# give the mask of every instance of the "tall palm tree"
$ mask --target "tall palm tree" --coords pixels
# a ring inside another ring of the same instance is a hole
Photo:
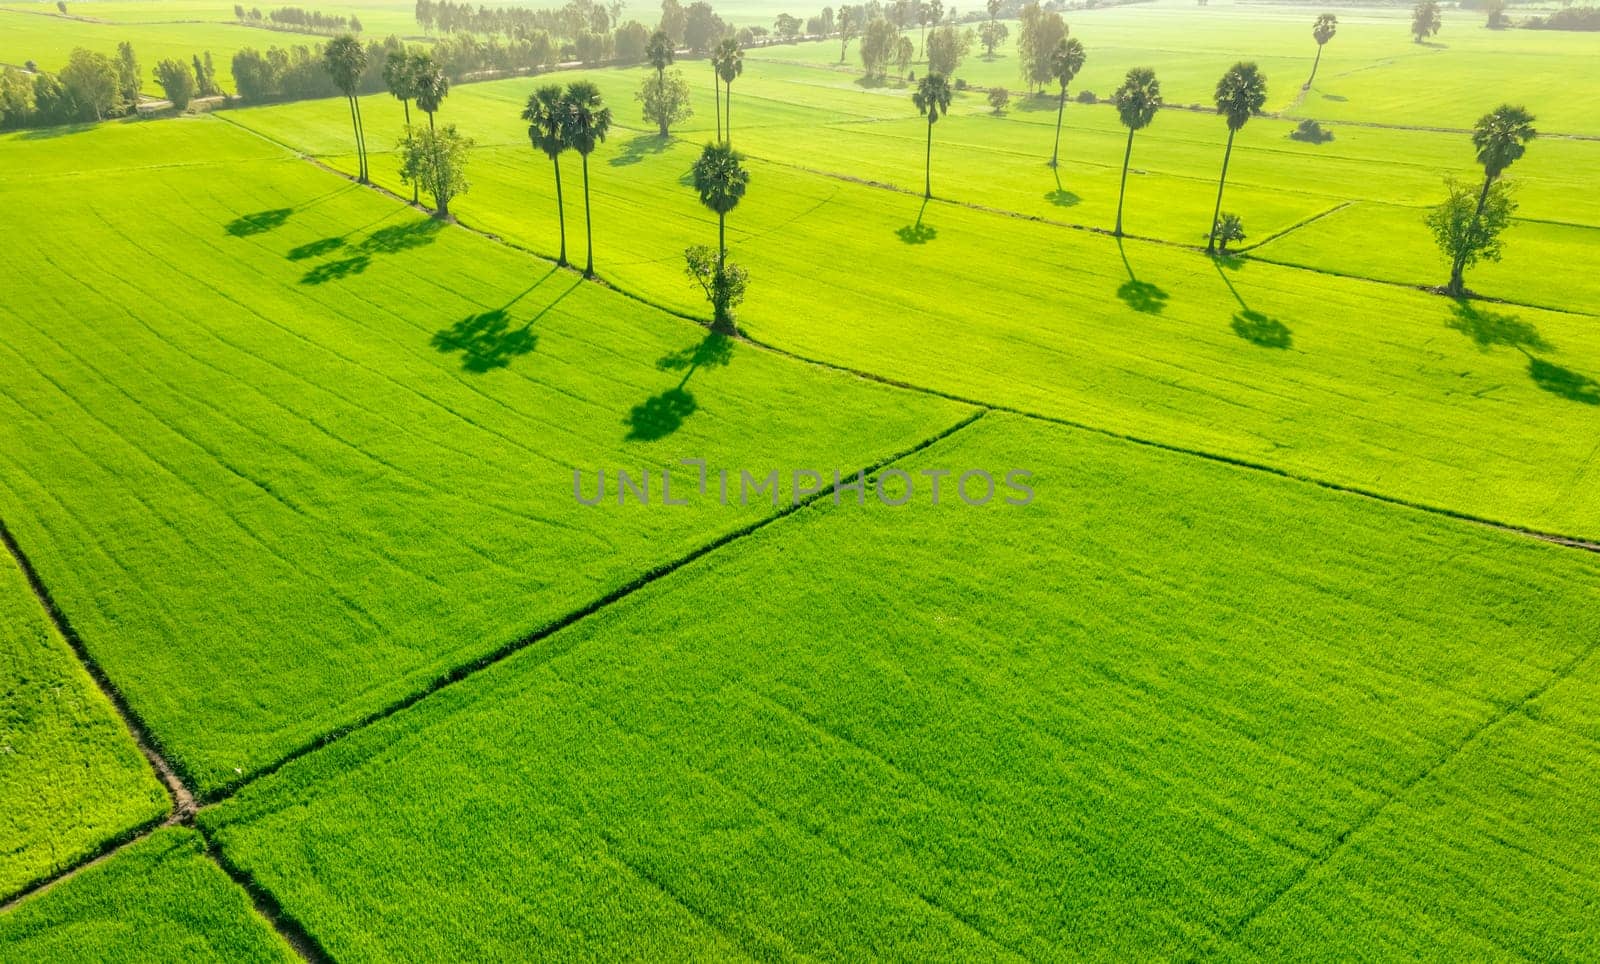
[[[324,66],[342,93],[346,96],[350,109],[358,157],[358,180],[362,183],[369,183],[366,151],[358,98],[358,86],[367,66],[367,55],[365,49],[353,35],[345,34],[330,40],[324,49]]]
[[[918,82],[917,90],[913,94],[913,100],[920,113],[927,117],[927,143],[925,165],[925,199],[931,199],[931,142],[933,126],[940,117],[948,112],[952,96],[951,86],[942,74],[928,72]]]
[[[731,83],[742,75],[743,63],[743,53],[736,38],[727,38],[721,42],[713,57],[717,75],[726,88],[726,96],[722,102],[723,119],[719,130],[725,129],[726,133],[723,139],[731,143]]]
[[[591,214],[588,158],[597,145],[605,140],[612,119],[611,110],[603,105],[600,89],[590,81],[577,81],[569,84],[563,99],[562,122],[562,136],[567,145],[578,152],[582,160],[586,238],[586,258],[585,277],[593,277],[592,218]]]
[[[428,115],[430,130],[434,130],[434,115],[439,109],[449,90],[449,80],[442,66],[426,53],[421,53],[416,64],[416,99],[419,107]]]
[[[559,84],[546,84],[535,90],[529,97],[520,117],[529,122],[528,133],[532,146],[546,154],[552,162],[554,168],[560,237],[558,264],[564,266],[568,263],[565,242],[564,205],[559,157],[569,146],[565,139],[566,128],[564,121],[566,108],[563,90]]]
[[[1128,71],[1124,83],[1113,95],[1121,122],[1129,130],[1121,178],[1115,228],[1115,236],[1122,237],[1122,215],[1126,184],[1134,135],[1136,131],[1148,126],[1162,105],[1160,84],[1151,68],[1135,68]]]
[[[409,111],[409,102],[416,96],[415,59],[411,53],[403,49],[389,50],[383,71],[384,81],[391,94],[403,104],[407,143],[411,141],[411,123]],[[413,181],[413,204],[419,203],[418,184]]]
[[[1267,97],[1266,77],[1253,62],[1239,62],[1229,69],[1219,81],[1215,92],[1216,112],[1225,116],[1228,129],[1228,135],[1219,183],[1216,205],[1208,237],[1207,254],[1215,251],[1220,206],[1233,142],[1236,134],[1252,116],[1259,113]]]
[[[1056,168],[1058,161],[1059,139],[1069,83],[1083,67],[1086,57],[1083,45],[1075,38],[1063,38],[1052,52],[1049,63],[1051,74],[1058,82],[1060,87],[1058,106],[1058,116],[1050,166]]]
[[[1323,48],[1328,41],[1332,39],[1337,30],[1338,17],[1330,13],[1323,13],[1318,16],[1313,27],[1313,37],[1317,44],[1317,52],[1311,73],[1302,89],[1310,89],[1318,68]]]
[[[731,319],[721,296],[726,260],[725,220],[727,214],[736,207],[746,191],[750,175],[742,164],[744,157],[725,143],[706,145],[692,169],[694,186],[699,194],[701,203],[717,214],[719,220],[716,289],[719,293],[714,300],[714,324],[719,330],[731,332]]]
[[[1485,177],[1473,219],[1473,233],[1476,233],[1478,222],[1481,218],[1493,183],[1517,160],[1524,155],[1527,143],[1538,135],[1532,123],[1536,119],[1524,107],[1505,104],[1482,116],[1474,126],[1472,137],[1477,159],[1484,169]],[[1465,255],[1458,255],[1453,261],[1448,291],[1454,295],[1462,292]]]
[[[646,56],[648,61],[658,74],[658,95],[664,94],[664,70],[673,64],[675,55],[674,43],[665,31],[657,30],[648,40],[646,50]]]

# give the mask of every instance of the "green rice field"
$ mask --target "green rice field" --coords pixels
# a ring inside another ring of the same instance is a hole
[[[1161,1],[1062,11],[1088,59],[1071,86],[1053,168],[1057,99],[1026,90],[1016,8],[993,58],[975,44],[952,76],[949,112],[930,127],[911,94],[931,89],[925,61],[871,84],[837,37],[747,48],[726,105],[713,105],[708,60],[677,52],[693,112],[660,137],[634,96],[656,71],[629,65],[455,82],[431,119],[384,93],[0,131],[0,693],[0,961],[307,960],[1591,960],[1600,934],[1600,190],[1600,39],[1574,30],[1484,29],[1484,11],[1445,7],[1439,34],[1414,44],[1408,7],[1344,8],[1310,87],[1313,7]],[[322,39],[250,28],[213,0],[0,4],[0,63],[58,69],[73,49],[135,44],[153,97],[156,60]],[[1455,179],[1473,204],[1485,179],[1472,132],[1502,102],[1524,106],[1538,132],[1504,170],[1503,257],[1467,265],[1459,292],[1426,221]],[[586,157],[570,92],[560,186],[520,113],[540,84],[591,82],[612,123]],[[1211,105],[1218,76],[1241,59],[1268,75],[1261,108],[1234,137],[1220,205],[1245,231],[1227,252],[1206,253],[1228,127]],[[447,215],[402,177],[403,154],[434,127],[464,135]],[[749,283],[727,317],[684,266],[720,236]],[[1159,75],[1166,106],[1131,137],[1111,93],[1137,65]],[[320,9],[429,47],[408,3],[366,0]],[[720,226],[707,164],[720,155],[749,178]],[[716,7],[735,28],[804,12],[761,1]],[[350,108],[360,108],[372,183],[362,183]],[[1333,135],[1317,144],[1290,135],[1309,117]],[[620,7],[653,28],[659,9]]]

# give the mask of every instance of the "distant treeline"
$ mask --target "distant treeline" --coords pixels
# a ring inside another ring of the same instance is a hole
[[[139,62],[131,44],[122,42],[115,58],[80,48],[73,50],[66,65],[54,74],[40,70],[20,70],[9,66],[0,72],[0,130],[102,120],[132,113],[137,105],[142,78]],[[192,63],[168,59],[156,66],[155,75],[165,86],[169,77],[184,74],[191,95],[212,96],[222,93],[217,86],[210,52],[192,57]]]
[[[356,16],[345,17],[325,14],[319,11],[295,7],[283,7],[268,11],[264,16],[259,8],[252,7],[248,10],[237,3],[234,8],[235,18],[241,22],[258,24],[269,23],[274,26],[303,31],[333,34],[347,31],[358,34],[362,31],[362,24]]]
[[[263,51],[247,47],[235,53],[231,66],[237,94],[249,101],[290,100],[334,96],[340,93],[324,64],[322,44],[297,44],[284,47],[272,46]],[[428,52],[450,78],[456,80],[484,72],[512,72],[544,69],[556,63],[557,52],[548,34],[538,31],[528,38],[504,40],[480,40],[464,33],[441,39]],[[358,87],[364,93],[385,91],[382,71],[390,51],[404,49],[404,42],[392,35],[381,42],[373,40],[366,43],[367,67]]]
[[[1569,31],[1600,31],[1600,8],[1591,7],[1572,7],[1559,10],[1547,16],[1532,16],[1521,22],[1520,26],[1529,29],[1562,30]]]

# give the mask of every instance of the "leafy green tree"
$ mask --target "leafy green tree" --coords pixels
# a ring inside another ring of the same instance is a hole
[[[190,65],[180,60],[164,59],[153,70],[154,78],[163,90],[164,95],[178,112],[184,111],[197,93],[197,82]]]
[[[714,311],[714,328],[721,334],[735,334],[733,309],[742,302],[748,283],[748,275],[744,268],[719,257],[717,252],[705,245],[694,245],[685,250],[686,274],[701,286]]]
[[[469,185],[465,175],[466,162],[473,140],[460,136],[453,124],[438,129],[409,133],[398,141],[397,148],[403,158],[400,173],[403,182],[420,186],[434,198],[435,216],[443,220],[450,219],[449,204],[452,199],[467,192]]]
[[[1050,55],[1068,34],[1067,26],[1058,12],[1042,10],[1038,3],[1030,2],[1021,8],[1019,36],[1017,46],[1019,67],[1030,93],[1051,80]]]
[[[905,77],[915,57],[915,46],[908,37],[902,35],[895,40],[894,53],[894,58],[898,73],[901,78]]]
[[[67,66],[59,73],[60,84],[71,104],[75,105],[77,118],[100,120],[115,113],[121,107],[118,76],[115,66],[106,56],[81,48],[72,51]]]
[[[1082,68],[1086,59],[1086,53],[1080,41],[1075,38],[1063,38],[1052,52],[1049,60],[1051,76],[1059,83],[1058,115],[1052,154],[1049,164],[1053,169],[1058,163],[1059,138],[1061,130],[1065,104],[1067,100],[1068,86]]]
[[[417,96],[416,69],[419,63],[416,55],[404,49],[391,49],[387,55],[383,70],[383,76],[386,87],[392,95],[402,103],[407,140],[411,135],[411,122],[409,110],[410,101]],[[418,202],[418,183],[413,181],[413,204]]]
[[[862,8],[857,6],[842,6],[839,11],[838,20],[838,29],[841,41],[841,55],[838,63],[843,64],[847,58],[848,44],[859,36],[863,25],[861,21],[862,13]]]
[[[665,138],[669,135],[671,125],[688,119],[693,113],[690,103],[690,89],[680,70],[675,69],[661,78],[643,78],[635,97],[642,104],[643,119],[657,126],[660,137]]]
[[[118,78],[119,96],[122,103],[131,106],[138,102],[141,85],[141,77],[139,64],[131,43],[125,41],[118,44],[118,58],[116,64]]]
[[[1502,246],[1500,235],[1509,224],[1516,207],[1505,182],[1490,182],[1475,198],[1472,187],[1451,178],[1446,180],[1447,199],[1427,214],[1425,220],[1440,250],[1451,265],[1452,275],[1444,293],[1463,298],[1466,294],[1463,282],[1464,271],[1480,261],[1500,261]]]
[[[948,77],[953,77],[961,62],[969,51],[972,43],[973,35],[971,29],[959,29],[953,25],[946,24],[935,28],[928,35],[926,45],[928,68],[929,72],[938,73]]]
[[[951,86],[943,75],[929,72],[923,75],[913,96],[913,100],[920,113],[927,117],[927,142],[925,162],[925,199],[931,199],[931,146],[933,126],[939,118],[948,112],[952,96]]]
[[[578,81],[569,84],[563,100],[562,123],[563,138],[567,145],[578,152],[582,160],[586,238],[586,258],[585,277],[594,276],[588,157],[598,145],[605,140],[612,120],[610,108],[604,106],[599,88],[590,81]]]
[[[1439,5],[1435,0],[1423,0],[1414,6],[1411,30],[1414,37],[1414,42],[1420,43],[1427,37],[1435,35],[1439,32],[1442,22]]]
[[[416,55],[414,67],[415,98],[420,109],[428,115],[430,130],[434,128],[434,116],[441,106],[449,91],[449,80],[442,65],[435,61],[430,54],[423,52]]]
[[[357,147],[359,173],[358,180],[362,183],[369,183],[368,165],[358,97],[358,88],[368,62],[365,48],[353,35],[345,34],[331,40],[324,49],[324,66],[336,85],[348,100]]]
[[[528,133],[532,146],[545,154],[552,161],[554,169],[560,238],[558,264],[564,266],[568,263],[565,243],[564,206],[559,157],[569,146],[566,140],[566,96],[559,84],[547,84],[537,88],[529,97],[520,117],[529,122]]]
[[[1228,134],[1211,230],[1208,237],[1207,253],[1214,253],[1216,245],[1218,219],[1232,147],[1236,133],[1255,115],[1259,114],[1267,96],[1266,77],[1253,62],[1239,62],[1229,69],[1219,81],[1215,91],[1216,111],[1226,118]]]
[[[27,74],[16,68],[8,66],[0,69],[0,129],[18,128],[28,125],[34,117],[35,111],[34,85]]]
[[[1010,101],[1010,93],[1005,87],[996,87],[990,89],[986,99],[995,115],[1001,115],[1005,113]]]
[[[859,51],[868,81],[881,81],[886,77],[888,66],[894,54],[894,48],[898,35],[896,28],[884,17],[876,17],[867,24],[859,46]]]
[[[1149,125],[1162,105],[1160,85],[1152,69],[1140,67],[1129,70],[1123,84],[1113,96],[1121,123],[1129,130],[1119,190],[1119,196],[1114,234],[1122,237],[1122,213],[1134,134]]]
[[[1484,217],[1490,201],[1493,185],[1510,166],[1524,155],[1528,143],[1538,135],[1533,125],[1535,118],[1523,107],[1505,104],[1482,116],[1474,126],[1472,137],[1477,159],[1486,173],[1478,197],[1474,218]],[[1463,292],[1463,271],[1478,257],[1469,255],[1472,245],[1460,246],[1452,261],[1452,269],[1446,292],[1458,296]],[[1479,230],[1474,227],[1456,235],[1462,239],[1471,240],[1480,238]]]
[[[995,20],[990,20],[982,25],[979,30],[978,37],[985,51],[984,59],[993,60],[995,56],[995,49],[1009,37],[1009,31],[1006,25]]]
[[[1319,65],[1324,46],[1336,35],[1338,20],[1336,15],[1329,13],[1323,13],[1318,16],[1313,27],[1313,37],[1317,44],[1317,51],[1312,70],[1302,89],[1310,89]]]
[[[737,206],[745,194],[749,180],[748,170],[743,166],[744,157],[725,143],[706,145],[692,169],[693,183],[702,204],[719,216],[717,264],[712,288],[715,328],[731,333],[732,327],[731,308],[720,295],[725,293],[726,242],[725,231],[726,216]]]
[[[728,38],[721,42],[713,56],[713,61],[717,76],[726,88],[726,96],[722,106],[722,119],[719,125],[719,138],[731,142],[731,83],[742,75],[743,63],[743,53],[736,39]]]

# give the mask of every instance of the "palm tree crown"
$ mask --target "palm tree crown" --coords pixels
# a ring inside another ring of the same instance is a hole
[[[1319,47],[1326,44],[1336,34],[1338,19],[1336,15],[1329,13],[1323,13],[1317,17],[1313,29],[1313,36]]]
[[[913,94],[913,100],[920,113],[926,115],[930,124],[936,122],[939,118],[948,112],[952,96],[951,88],[946,78],[941,74],[929,72],[919,80],[917,89]]]
[[[1226,116],[1229,131],[1236,131],[1243,127],[1250,117],[1260,112],[1267,98],[1266,78],[1254,63],[1242,62],[1236,64],[1225,73],[1216,87],[1215,98],[1217,112]]]
[[[1477,159],[1484,167],[1486,176],[1492,179],[1497,177],[1514,162],[1523,156],[1527,144],[1537,133],[1532,125],[1535,118],[1524,107],[1503,104],[1478,120],[1474,127],[1472,139],[1477,152]]]
[[[436,112],[449,92],[449,80],[442,67],[429,54],[423,54],[418,58],[416,66],[416,97],[419,108],[430,115]]]
[[[749,173],[742,165],[743,155],[724,143],[706,146],[692,168],[693,182],[703,205],[720,215],[725,215],[736,207],[745,193],[749,180]]]
[[[1114,94],[1114,99],[1122,124],[1132,131],[1142,129],[1150,124],[1163,103],[1160,91],[1160,85],[1152,69],[1140,67],[1129,70],[1123,84]]]
[[[675,54],[674,46],[668,34],[663,31],[658,30],[649,39],[646,49],[646,58],[653,68],[660,72],[673,63]]]
[[[713,56],[714,65],[717,73],[724,84],[730,84],[742,74],[743,64],[743,52],[735,38],[729,38],[722,41]]]
[[[413,99],[416,95],[416,80],[414,72],[415,61],[406,50],[392,50],[388,53],[383,72],[384,79],[386,86],[394,97],[404,102]]]
[[[602,106],[602,97],[599,88],[589,80],[570,83],[566,91],[564,109],[561,113],[561,124],[564,143],[586,156],[594,150],[598,143],[603,142],[608,134],[612,116],[609,108]]]
[[[542,151],[554,161],[569,145],[565,139],[566,127],[564,123],[565,111],[563,90],[558,84],[545,84],[531,93],[521,115],[522,119],[529,122],[528,134],[533,147]]]
[[[1064,38],[1053,51],[1050,58],[1050,69],[1063,91],[1085,64],[1086,54],[1082,44],[1077,38]]]
[[[343,94],[348,97],[353,97],[368,63],[366,51],[355,37],[347,34],[334,38],[324,47],[324,63],[330,75]]]

